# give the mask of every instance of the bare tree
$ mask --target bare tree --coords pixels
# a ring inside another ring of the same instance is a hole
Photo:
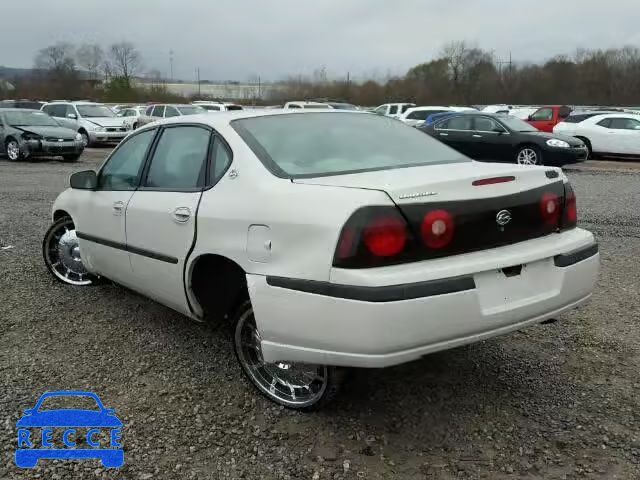
[[[140,53],[132,43],[126,41],[111,45],[109,52],[109,60],[110,70],[113,75],[121,77],[128,83],[130,83],[131,79],[138,73],[142,66],[142,58]]]
[[[76,56],[78,65],[86,69],[90,75],[91,79],[96,80],[104,61],[104,53],[100,45],[94,44],[84,44],[77,49]]]
[[[46,70],[52,72],[67,73],[75,70],[74,48],[71,44],[62,42],[43,48],[37,52],[34,62],[35,67],[42,70]]]

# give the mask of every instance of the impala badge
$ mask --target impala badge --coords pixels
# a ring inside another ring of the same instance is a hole
[[[510,211],[506,210],[502,210],[497,213],[496,218],[496,222],[500,228],[501,231],[504,231],[504,227],[512,220],[512,216]]]
[[[410,199],[437,195],[437,193],[435,192],[420,192],[416,193],[399,195],[399,199]]]

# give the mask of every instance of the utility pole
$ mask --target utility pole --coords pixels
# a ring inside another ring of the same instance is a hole
[[[258,99],[261,99],[261,78],[259,74],[258,77]]]
[[[174,76],[173,65],[173,61],[174,51],[172,50],[171,49],[169,53],[170,69],[170,77],[172,84],[173,82]]]
[[[200,75],[200,71],[199,67],[197,67],[196,71],[197,77],[198,93],[198,97],[200,100],[201,96],[201,84]]]

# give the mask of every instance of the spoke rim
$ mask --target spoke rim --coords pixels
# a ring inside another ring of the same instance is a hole
[[[19,145],[14,141],[9,141],[7,145],[7,156],[12,160],[17,160],[19,157],[20,153],[19,149]]]
[[[518,164],[525,165],[537,165],[537,153],[533,149],[527,148],[523,148],[519,153],[517,158]]]
[[[234,339],[239,360],[243,369],[257,387],[266,395],[282,404],[299,408],[312,405],[320,399],[327,388],[328,370],[326,366],[286,362],[266,363],[263,359],[261,349],[261,338],[255,324],[253,309],[248,309],[241,317],[236,326]]]
[[[45,259],[50,269],[54,275],[65,283],[72,285],[79,286],[91,285],[93,283],[91,278],[82,261],[77,235],[72,221],[68,220],[55,229],[50,231],[45,241]]]

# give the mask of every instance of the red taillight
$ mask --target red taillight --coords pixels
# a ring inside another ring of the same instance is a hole
[[[563,223],[562,228],[567,229],[574,228],[577,223],[577,210],[576,197],[574,192],[570,184],[566,182],[565,187],[565,195],[564,208]]]
[[[364,228],[364,242],[368,250],[377,257],[390,257],[398,254],[404,249],[408,236],[406,223],[402,219],[391,217],[386,218],[378,218]]]
[[[339,259],[344,259],[349,257],[353,252],[355,245],[355,234],[354,230],[350,229],[344,229],[341,235],[338,245],[337,249],[336,254]]]
[[[440,249],[445,247],[452,241],[454,232],[454,222],[451,214],[444,210],[437,210],[429,212],[425,216],[421,228],[421,233],[424,244],[428,247],[434,249]]]
[[[542,217],[545,223],[549,225],[556,226],[558,225],[560,217],[561,209],[560,197],[552,192],[544,194],[540,203],[540,209]]]

